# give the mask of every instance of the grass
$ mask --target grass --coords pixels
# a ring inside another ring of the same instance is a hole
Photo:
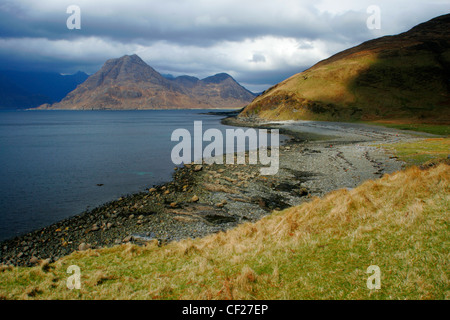
[[[74,253],[50,265],[44,262],[39,266],[31,268],[2,267],[0,274],[0,297],[6,299],[450,299],[449,262],[449,218],[450,166],[442,164],[427,171],[412,167],[374,181],[368,181],[353,190],[337,190],[320,199],[316,198],[299,206],[274,213],[255,223],[247,223],[229,231],[194,240],[186,240],[159,247],[155,242],[143,247],[128,244],[109,248]],[[66,288],[67,268],[71,265],[78,265],[81,270],[81,290],[70,290]],[[371,264],[381,268],[381,290],[369,290],[365,284],[369,276],[366,271]]]
[[[422,139],[414,141],[380,145],[384,148],[395,154],[400,160],[405,162],[407,166],[420,165],[430,161],[441,161],[447,158],[450,154],[450,138],[432,138],[430,139]]]
[[[325,121],[330,120],[348,120],[348,116],[352,112],[349,108],[341,106],[351,105],[355,103],[357,98],[354,92],[350,89],[352,81],[357,75],[366,71],[376,60],[376,55],[369,52],[364,53],[366,54],[350,59],[342,59],[338,61],[327,64],[319,64],[299,74],[293,76],[280,83],[269,92],[258,97],[244,109],[241,115],[250,115],[255,113],[258,117],[266,119],[289,120],[321,120]]]
[[[427,124],[415,123],[404,123],[372,122],[363,122],[372,125],[378,125],[390,128],[401,130],[407,130],[411,131],[422,132],[449,137],[450,135],[450,125]]]

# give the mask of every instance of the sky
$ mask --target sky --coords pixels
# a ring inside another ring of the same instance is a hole
[[[106,60],[129,54],[136,54],[161,74],[188,75],[202,78],[226,71],[250,91],[260,92],[336,53],[371,39],[404,32],[418,24],[450,12],[450,0],[342,0],[167,0],[89,0],[0,0],[0,69],[56,72],[66,74],[82,71],[92,74],[99,70]],[[80,9],[79,19],[74,20],[73,11],[66,12],[72,4]],[[70,25],[79,21],[79,29],[68,28],[67,20]]]

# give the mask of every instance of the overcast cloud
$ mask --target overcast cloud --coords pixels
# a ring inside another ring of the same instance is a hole
[[[380,36],[401,33],[420,23],[449,12],[450,0],[421,0],[359,1],[349,0],[339,1],[327,0],[317,1],[295,0],[170,0],[159,1],[115,0],[86,1],[82,0],[0,0],[0,69],[52,71],[63,73],[73,73],[80,70],[90,73],[96,72],[107,59],[135,53],[160,73],[177,75],[187,74],[201,78],[221,72],[227,72],[249,89],[256,92],[261,91],[337,52],[360,43]],[[67,15],[66,10],[69,5],[78,5],[81,10],[81,30],[69,30],[66,26]],[[369,30],[365,23],[370,14],[366,11],[370,5],[377,5],[381,11],[381,30]]]

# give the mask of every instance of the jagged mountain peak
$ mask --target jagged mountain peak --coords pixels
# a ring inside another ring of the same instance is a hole
[[[228,74],[223,73],[201,80],[195,77],[181,76],[174,79],[165,78],[141,59],[138,55],[134,54],[107,60],[99,71],[94,74],[65,97],[62,101],[51,106],[46,105],[41,108],[70,109],[162,109],[185,108],[237,108],[242,107],[253,100],[254,95],[240,85]]]
[[[147,82],[160,84],[164,84],[168,81],[155,70],[146,63],[137,55],[133,54],[134,55],[126,55],[119,58],[111,59],[107,60],[100,70],[90,77],[84,84],[87,87],[91,89],[100,85],[106,84],[107,85],[122,85],[128,82]]]
[[[219,73],[212,76],[206,78],[202,80],[203,82],[208,83],[219,83],[224,81],[228,79],[230,79],[234,80],[229,74],[225,73]]]

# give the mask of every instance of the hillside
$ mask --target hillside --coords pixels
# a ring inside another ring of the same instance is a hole
[[[296,74],[266,91],[243,110],[239,117],[256,117],[266,119],[338,120],[342,121],[359,120],[372,121],[377,120],[407,122],[439,123],[448,124],[450,120],[450,52],[450,13],[419,25],[402,34],[375,39],[339,53],[318,63],[306,71]]]
[[[31,72],[6,70],[0,72],[0,109],[23,109],[36,107],[44,103],[52,103],[60,100],[66,96],[70,91],[74,90],[77,86],[88,78],[88,75],[82,72],[78,72],[72,75],[62,75],[57,73],[45,72]]]
[[[136,55],[132,55],[108,60],[99,71],[94,74],[65,97],[61,102],[50,105],[42,105],[40,109],[104,110],[103,109],[121,110],[128,109],[166,109],[189,108],[237,108],[246,105],[254,98],[253,94],[241,86],[230,76],[226,74],[220,74],[201,80],[194,77],[185,76],[172,79],[165,78]]]
[[[11,81],[5,76],[0,74],[0,110],[25,109],[25,108],[34,107],[47,101],[49,101],[49,97],[38,95],[32,94],[28,92]]]

